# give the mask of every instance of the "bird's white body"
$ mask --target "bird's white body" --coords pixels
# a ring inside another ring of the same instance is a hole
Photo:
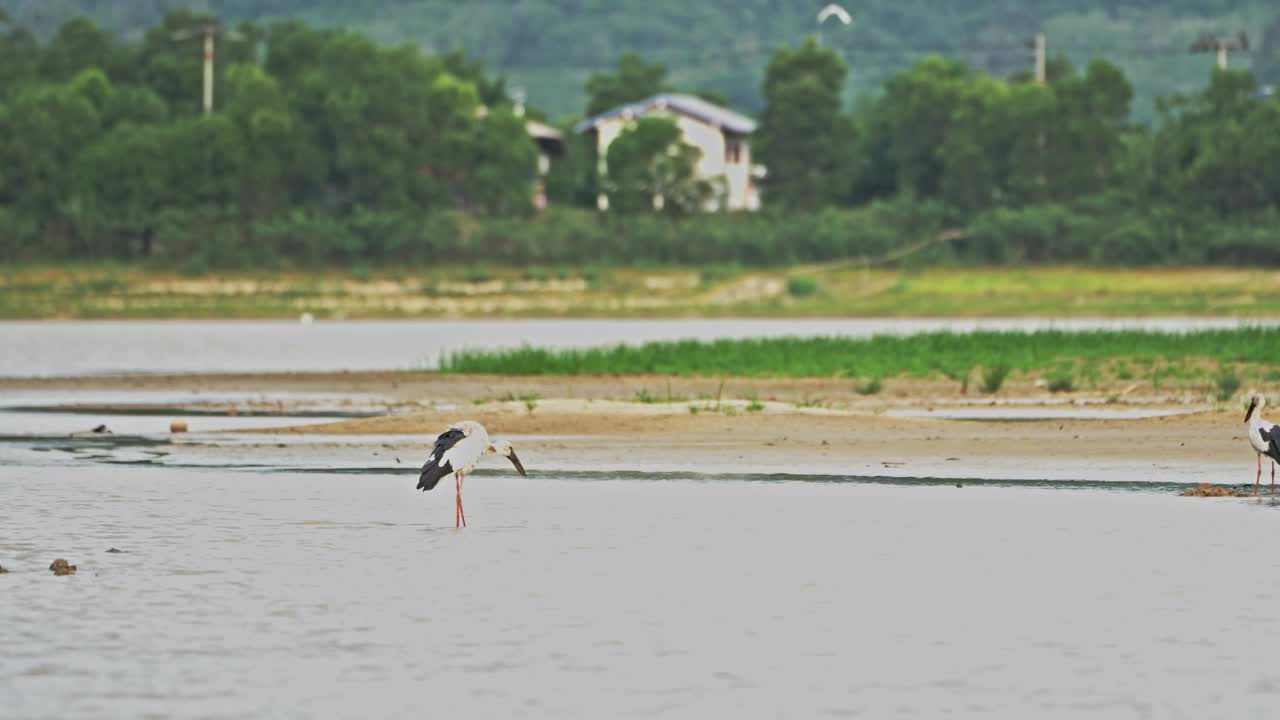
[[[473,421],[462,421],[451,426],[451,428],[461,430],[466,436],[442,454],[441,463],[447,463],[454,469],[454,473],[470,474],[484,455],[492,451],[489,437],[487,431],[480,423]]]
[[[1272,450],[1271,443],[1272,433],[1277,431],[1277,425],[1267,421],[1261,417],[1261,412],[1267,403],[1264,396],[1255,394],[1251,397],[1251,401],[1245,419],[1247,440],[1257,456],[1257,473],[1255,477],[1255,495],[1258,495],[1262,470],[1262,457],[1267,457],[1271,466],[1272,478],[1272,494],[1275,494],[1275,463],[1276,455]]]

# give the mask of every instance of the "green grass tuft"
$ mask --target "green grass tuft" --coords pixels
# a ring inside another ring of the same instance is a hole
[[[1056,367],[1062,361],[1122,359],[1141,367],[1157,388],[1164,378],[1188,373],[1195,359],[1229,363],[1247,359],[1263,365],[1280,366],[1280,329],[1254,328],[1207,330],[1179,334],[1138,331],[1070,332],[1051,330],[1029,333],[1012,332],[932,333],[905,336],[732,339],[709,341],[684,340],[597,348],[552,350],[530,347],[505,350],[462,350],[443,358],[442,371],[518,375],[654,374],[683,376],[838,377],[855,366],[863,377],[891,378],[902,375],[925,377],[941,368],[985,368],[983,383],[1001,369],[1000,383],[1010,371],[1033,371]],[[1168,363],[1181,363],[1175,370]]]
[[[1009,366],[1003,363],[991,367],[985,368],[982,373],[982,391],[987,394],[993,394],[999,391],[1011,370]]]

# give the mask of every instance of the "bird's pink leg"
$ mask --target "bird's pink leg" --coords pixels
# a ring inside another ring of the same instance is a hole
[[[1261,456],[1259,453],[1258,458],[1258,465],[1257,474],[1255,480],[1255,496],[1258,496],[1259,492],[1260,477],[1261,471]]]
[[[462,489],[465,479],[464,473],[459,472],[456,476],[457,480],[457,510],[461,523],[461,527],[466,527],[466,520],[462,500]]]

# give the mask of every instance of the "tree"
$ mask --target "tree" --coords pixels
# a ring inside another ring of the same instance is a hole
[[[298,168],[298,163],[305,151],[300,146],[300,138],[296,131],[297,123],[277,82],[257,65],[241,65],[232,66],[227,73],[226,114],[236,125],[244,155],[239,199],[238,203],[246,232],[251,232],[252,222],[284,207],[290,198],[289,179]]]
[[[481,102],[488,106],[495,106],[509,102],[505,79],[499,77],[491,78],[486,72],[482,61],[468,57],[462,50],[456,50],[443,55],[439,58],[445,71],[460,79],[470,83],[476,87]]]
[[[621,105],[641,100],[666,90],[667,68],[660,63],[648,64],[638,54],[624,53],[618,60],[617,73],[593,73],[586,82],[587,101],[586,116],[594,116]]]
[[[1280,85],[1280,15],[1277,15],[1267,27],[1263,33],[1259,47],[1253,61],[1253,70],[1255,75],[1261,83],[1271,85]]]
[[[31,82],[36,78],[40,51],[39,45],[34,35],[26,28],[14,27],[0,35],[0,100],[12,93],[18,86]]]
[[[846,194],[851,182],[850,160],[855,141],[852,122],[841,114],[841,91],[848,68],[834,50],[819,47],[811,37],[795,51],[784,47],[775,52],[768,63],[763,89],[765,108],[754,141],[756,155],[769,170],[764,186],[766,200],[790,208],[816,208]]]
[[[43,78],[55,81],[66,80],[82,70],[93,68],[101,69],[109,74],[116,70],[115,53],[111,36],[87,18],[81,17],[69,21],[62,26],[49,42],[41,54],[40,73]]]
[[[158,214],[175,205],[175,190],[187,182],[170,169],[171,152],[175,150],[172,131],[167,127],[137,125],[125,122],[86,148],[77,158],[75,175],[80,193],[91,202],[86,214],[93,221],[85,240],[94,255],[130,258],[150,256],[153,250],[153,233]]]
[[[610,202],[610,208],[623,213],[635,213],[656,210],[669,214],[685,214],[699,211],[713,196],[715,189],[707,182],[696,178],[696,165],[701,155],[700,150],[683,142],[679,128],[672,119],[661,117],[644,117],[623,131],[609,146],[606,157],[608,173],[605,186]]]
[[[532,210],[532,181],[537,170],[537,147],[528,134],[523,120],[504,107],[487,114],[479,124],[471,144],[472,150],[469,165],[474,168],[466,185],[466,194],[472,206],[489,214],[522,214]]]
[[[1256,101],[1256,81],[1249,71],[1225,71],[1214,69],[1210,87],[1195,96],[1176,98],[1162,108],[1166,118],[1154,144],[1153,182],[1159,195],[1172,202],[1183,202],[1191,206],[1211,209],[1220,217],[1243,216],[1280,205],[1280,140],[1280,110],[1274,102]]]
[[[944,173],[943,159],[938,150],[945,141],[966,87],[971,80],[972,71],[957,60],[931,57],[920,62],[907,71],[892,78],[886,85],[884,100],[891,133],[889,141],[900,188],[910,191],[921,197],[937,197]]]
[[[69,84],[49,87],[28,87],[20,90],[0,108],[0,205],[8,205],[34,219],[44,230],[47,240],[55,246],[72,241],[69,222],[81,206],[75,192],[74,163],[81,150],[94,140],[100,131],[100,115],[89,98],[76,92]]]

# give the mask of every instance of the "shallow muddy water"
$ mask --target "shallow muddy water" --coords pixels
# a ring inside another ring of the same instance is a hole
[[[435,367],[443,354],[455,350],[521,346],[568,347],[692,338],[901,334],[941,331],[1068,329],[1142,329],[1170,331],[1280,324],[1280,320],[1223,318],[999,319],[623,319],[475,320],[314,322],[310,324],[285,321],[148,321],[0,322],[0,376],[47,376],[124,373],[387,370]]]
[[[226,446],[166,447],[161,441],[110,439],[0,441],[0,566],[0,625],[6,632],[0,675],[5,717],[382,718],[432,713],[466,717],[916,717],[1265,718],[1280,704],[1280,673],[1272,661],[1280,630],[1270,619],[1280,591],[1280,559],[1270,552],[1280,511],[1271,501],[1183,499],[1161,486],[1090,482],[973,484],[894,478],[769,477],[711,472],[693,475],[536,469],[529,479],[504,471],[478,473],[467,485],[468,529],[454,531],[449,488],[415,492],[416,458],[400,471],[352,448],[328,448],[303,468],[308,445],[282,449],[284,463]],[[76,576],[54,578],[46,567],[57,556],[79,565]],[[257,466],[217,467],[217,454]],[[173,464],[150,464],[148,452],[166,452]]]

